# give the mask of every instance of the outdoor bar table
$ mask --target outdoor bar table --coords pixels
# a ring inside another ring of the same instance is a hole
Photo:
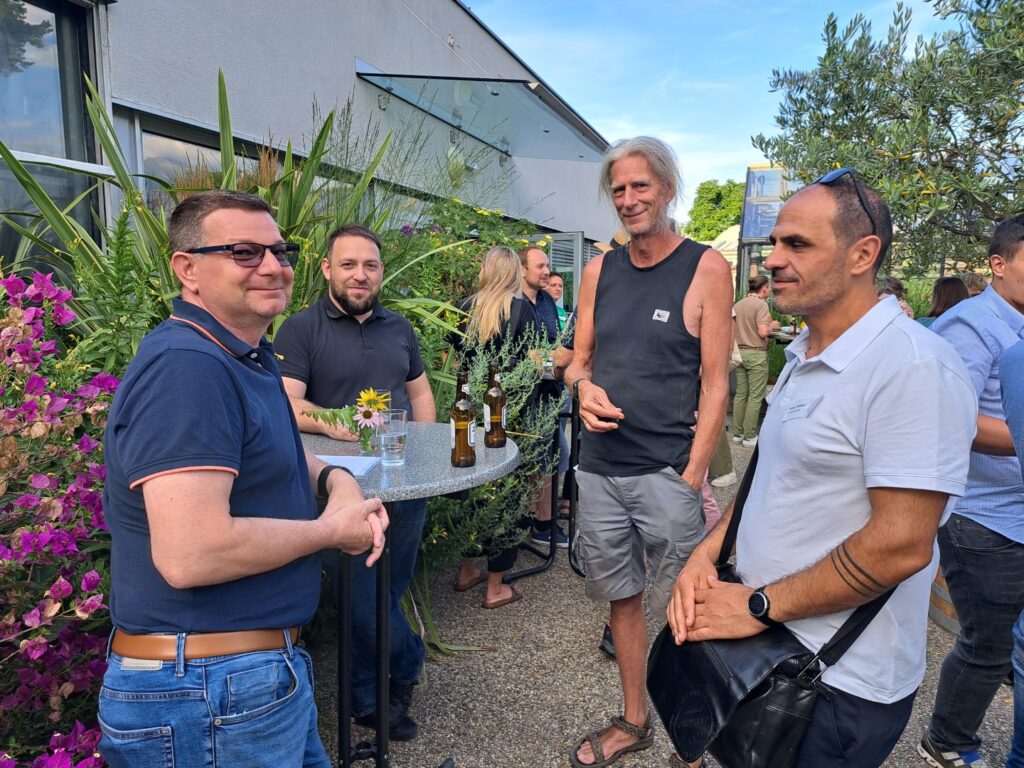
[[[404,466],[388,467],[378,464],[365,475],[356,478],[365,498],[378,497],[387,502],[449,494],[479,486],[507,475],[519,465],[519,451],[511,437],[504,448],[484,447],[484,430],[477,426],[476,445],[476,465],[468,468],[455,468],[451,464],[450,424],[409,422]],[[348,768],[353,761],[375,757],[377,768],[390,767],[388,717],[378,717],[377,748],[361,747],[354,753],[351,747],[350,721],[351,717],[351,642],[350,557],[340,552],[338,602],[338,657],[339,721],[338,752],[340,765]],[[385,548],[376,566],[377,603],[376,618],[377,634],[377,690],[378,712],[387,712],[389,668],[389,546],[386,539]],[[358,444],[304,433],[301,440],[311,452],[318,455],[359,455]]]

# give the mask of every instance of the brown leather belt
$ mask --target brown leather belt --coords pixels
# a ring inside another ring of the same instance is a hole
[[[223,656],[286,648],[284,629],[266,629],[217,633],[206,633],[188,634],[185,639],[184,658],[191,659]],[[111,651],[123,657],[151,660],[175,661],[177,652],[177,634],[155,634],[133,635],[116,629],[111,644]],[[298,642],[299,628],[288,628],[293,645]]]

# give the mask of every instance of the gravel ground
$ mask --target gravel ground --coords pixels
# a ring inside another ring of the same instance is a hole
[[[568,766],[566,751],[584,734],[622,710],[617,666],[596,650],[608,608],[584,597],[583,582],[570,568],[563,550],[549,572],[519,581],[526,595],[523,601],[491,612],[480,607],[483,587],[460,595],[451,589],[455,571],[434,574],[432,599],[436,622],[445,641],[480,647],[479,651],[459,652],[438,662],[429,662],[415,694],[411,714],[420,726],[417,740],[392,744],[392,765],[396,768],[434,768],[451,756],[459,768]],[[885,765],[891,768],[925,766],[914,748],[931,712],[940,663],[953,645],[952,636],[930,623],[927,671],[905,734]],[[982,723],[983,752],[991,768],[1003,767],[1012,734],[1012,688],[1002,687]],[[337,734],[334,646],[327,645],[314,649],[322,738],[333,757]],[[654,747],[616,762],[623,768],[665,767],[671,747],[659,723]],[[733,445],[738,475],[749,460],[750,450]],[[735,486],[715,491],[722,508],[735,494]],[[650,618],[651,638],[664,622]],[[524,553],[518,567],[531,566],[533,557]],[[373,734],[354,726],[354,739]]]

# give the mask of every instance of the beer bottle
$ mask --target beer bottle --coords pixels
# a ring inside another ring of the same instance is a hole
[[[452,446],[451,461],[454,467],[470,467],[475,465],[476,456],[475,451],[475,421],[476,413],[475,406],[470,395],[470,389],[468,381],[469,373],[465,370],[459,370],[457,381],[457,389],[455,399],[450,411],[451,439]]]
[[[489,368],[488,387],[484,397],[484,412],[485,446],[499,448],[506,446],[506,406],[507,398],[501,386],[501,376],[497,365],[491,364]]]

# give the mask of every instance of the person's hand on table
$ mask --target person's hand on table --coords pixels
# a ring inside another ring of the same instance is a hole
[[[777,332],[781,327],[781,323],[776,320],[772,320],[769,324],[769,332]]]
[[[580,418],[587,430],[593,432],[603,432],[618,428],[618,421],[624,418],[624,412],[610,401],[605,390],[588,379],[583,379],[577,384]]]

